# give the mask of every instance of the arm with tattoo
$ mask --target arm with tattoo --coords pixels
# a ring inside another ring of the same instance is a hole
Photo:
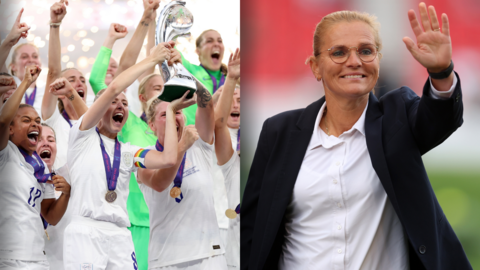
[[[196,114],[195,122],[195,126],[201,139],[209,144],[213,143],[214,125],[215,127],[214,118],[214,113],[212,97],[211,95],[204,85],[197,80],[196,79],[197,91],[197,104],[198,106]]]

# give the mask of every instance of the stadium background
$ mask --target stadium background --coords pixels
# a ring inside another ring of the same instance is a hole
[[[381,24],[381,37],[383,41],[382,59],[380,63],[380,79],[376,87],[376,94],[382,94],[406,84],[419,95],[428,76],[425,69],[415,61],[404,45],[402,38],[407,35],[415,40],[407,15],[408,9],[414,9],[418,17],[418,0],[291,0],[261,1],[243,0],[241,6],[242,44],[242,104],[242,193],[245,185],[261,128],[265,119],[283,111],[304,107],[323,96],[322,84],[316,81],[305,61],[308,56],[312,54],[312,40],[315,27],[324,15],[339,10],[356,10],[376,15]],[[480,0],[434,0],[426,1],[426,5],[434,5],[438,14],[447,13],[450,23],[455,69],[460,75],[464,97],[464,125],[441,145],[423,156],[429,177],[438,199],[448,219],[460,240],[474,269],[480,269],[480,86],[480,27]]]

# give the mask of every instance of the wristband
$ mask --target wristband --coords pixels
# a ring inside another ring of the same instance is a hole
[[[51,26],[60,26],[61,24],[61,22],[55,23],[51,22],[51,19],[49,22],[50,27]]]
[[[454,68],[454,64],[452,59],[451,62],[448,68],[438,73],[433,73],[427,70],[429,74],[430,77],[434,79],[444,79],[449,77]]]

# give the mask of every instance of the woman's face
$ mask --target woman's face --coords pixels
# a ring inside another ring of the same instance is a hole
[[[222,39],[220,35],[217,31],[208,31],[203,35],[203,39],[201,43],[199,48],[196,49],[197,53],[199,56],[200,63],[206,68],[213,71],[220,70],[223,58],[224,52],[224,45]]]
[[[147,101],[154,97],[156,97],[161,94],[160,93],[162,90],[164,86],[164,82],[161,76],[159,75],[153,77],[147,82],[145,90],[145,96]]]
[[[12,63],[11,69],[17,77],[21,80],[23,80],[25,71],[25,67],[29,65],[37,65],[41,68],[41,64],[40,57],[38,51],[34,46],[28,45],[24,45],[18,49],[16,57],[14,63]]]
[[[368,24],[358,21],[356,22],[343,22],[335,24],[327,31],[323,37],[323,43],[320,49],[321,53],[312,64],[312,70],[317,78],[322,78],[326,94],[328,93],[348,98],[357,98],[365,95],[372,91],[379,77],[379,59],[378,55],[372,62],[366,63],[362,62],[356,53],[354,48],[350,50],[350,54],[346,62],[339,64],[333,62],[329,55],[328,49],[334,46],[341,45],[348,47],[358,47],[363,44],[376,44],[372,28]]]
[[[37,145],[36,152],[47,165],[50,169],[53,164],[54,164],[56,156],[57,150],[55,135],[53,131],[50,127],[43,127],[41,135],[39,141]]]
[[[116,60],[112,57],[111,59],[110,57],[109,67],[108,65],[107,73],[105,79],[105,84],[108,85],[113,81],[115,74],[118,68],[118,64]]]
[[[171,102],[162,102],[157,104],[155,110],[156,110],[154,118],[150,121],[149,126],[155,133],[157,137],[160,141],[164,141],[166,125],[166,112],[170,103]],[[185,118],[181,110],[176,112],[175,121],[177,132],[178,141],[180,141],[183,131],[184,126],[185,128]]]
[[[62,75],[63,77],[67,79],[72,86],[77,92],[84,102],[86,102],[87,93],[87,89],[86,80],[82,73],[75,69],[67,69]]]

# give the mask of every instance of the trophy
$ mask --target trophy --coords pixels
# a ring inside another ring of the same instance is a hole
[[[161,12],[157,21],[156,32],[156,46],[160,43],[170,41],[182,36],[187,37],[191,36],[189,30],[190,30],[193,24],[193,16],[189,10],[185,8],[186,1],[172,1],[165,6]],[[160,99],[169,102],[182,97],[186,91],[190,91],[186,98],[191,98],[197,89],[196,84],[196,79],[181,63],[176,63],[171,66],[169,66],[165,60],[161,65],[160,69],[163,74],[165,82],[164,88],[158,97]]]

